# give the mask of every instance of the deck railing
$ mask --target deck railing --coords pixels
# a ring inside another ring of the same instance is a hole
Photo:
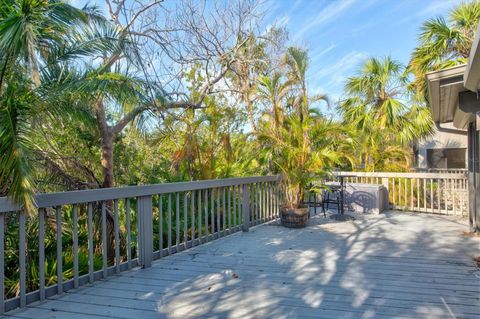
[[[462,168],[437,168],[414,168],[415,172],[420,172],[437,173],[452,174],[450,173],[458,174],[467,173],[468,171],[468,169]]]
[[[248,231],[249,227],[278,218],[281,195],[278,176],[266,176],[176,183],[44,194],[37,195],[38,216],[28,216],[6,197],[0,199],[0,314],[5,312],[86,284],[138,266],[149,267],[153,260],[231,234],[240,230]]]
[[[448,215],[468,216],[468,182],[466,173],[415,173],[411,172],[405,173],[373,172],[335,172],[336,175],[350,176],[345,178],[345,182],[356,183],[381,184],[388,188],[390,208],[395,209],[418,212],[424,212]]]

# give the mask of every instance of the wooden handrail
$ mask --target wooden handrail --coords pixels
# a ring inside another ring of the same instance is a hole
[[[36,195],[35,201],[38,208],[56,207],[56,206],[109,200],[142,196],[156,195],[157,194],[189,191],[210,188],[224,187],[263,182],[271,182],[280,181],[281,175],[275,175],[273,176],[262,176],[222,179],[206,180],[146,185],[108,188],[73,191],[50,193],[44,193]],[[6,212],[17,211],[21,208],[8,197],[0,197],[0,212]]]

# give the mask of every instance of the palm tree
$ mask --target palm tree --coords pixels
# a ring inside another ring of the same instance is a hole
[[[0,11],[0,145],[0,188],[1,192],[10,196],[30,212],[34,211],[33,193],[35,189],[35,184],[32,177],[31,153],[36,147],[31,140],[33,123],[40,112],[53,112],[55,108],[50,108],[42,94],[41,81],[42,68],[52,63],[51,54],[59,51],[67,37],[74,31],[79,24],[84,24],[98,16],[95,8],[88,7],[80,10],[60,1],[9,0],[3,1]],[[72,47],[67,56],[75,56],[91,51],[95,46],[94,41],[82,48]],[[62,57],[58,57],[58,62],[63,61]]]
[[[409,65],[409,70],[415,77],[413,85],[417,92],[423,94],[426,98],[426,86],[425,75],[427,72],[466,63],[468,58],[480,17],[480,1],[476,0],[468,2],[463,2],[453,9],[446,20],[443,16],[430,19],[423,23],[418,41],[418,45],[413,51]]]
[[[288,71],[287,75],[288,79],[291,83],[296,85],[299,92],[295,96],[293,101],[293,105],[297,112],[299,119],[302,120],[307,115],[309,106],[307,86],[306,79],[306,74],[308,66],[308,54],[306,50],[302,48],[296,47],[289,47],[284,57],[284,62],[287,67],[288,65]]]
[[[310,108],[301,120],[296,113],[286,115],[282,126],[274,129],[270,123],[264,123],[259,132],[259,139],[263,144],[264,156],[271,158],[276,168],[283,176],[283,182],[286,187],[286,205],[291,209],[300,208],[303,203],[304,194],[311,182],[318,177],[328,173],[328,171],[343,161],[345,157],[342,151],[347,144],[350,148],[353,141],[347,137],[345,128],[341,123],[326,119]]]
[[[274,72],[271,76],[267,75],[261,76],[258,80],[257,89],[257,93],[261,99],[265,101],[268,104],[270,104],[270,110],[271,126],[275,129],[283,124],[283,118],[284,116],[282,107],[282,103],[284,99],[289,92],[291,88],[291,81],[284,81],[282,73],[278,72]]]
[[[377,154],[390,150],[393,158],[400,158],[392,154],[399,154],[399,147],[404,146],[413,141],[430,133],[433,125],[428,109],[412,94],[407,89],[407,79],[404,75],[405,67],[400,63],[388,57],[384,58],[370,58],[365,61],[357,75],[349,78],[346,84],[346,91],[348,98],[340,104],[340,110],[346,125],[352,125],[358,132],[358,139],[360,148],[360,165],[369,170],[374,170],[379,168],[374,158],[378,158]]]

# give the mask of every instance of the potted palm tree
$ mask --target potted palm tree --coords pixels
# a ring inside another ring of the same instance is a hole
[[[337,151],[343,147],[338,143],[347,143],[351,141],[340,124],[326,119],[316,110],[312,106],[313,102],[324,101],[328,102],[325,95],[309,96],[306,81],[306,72],[308,65],[308,59],[307,52],[300,48],[290,47],[283,60],[287,70],[285,81],[282,75],[275,73],[269,77],[265,76],[260,79],[258,87],[260,97],[267,103],[271,104],[271,114],[267,115],[270,119],[260,124],[259,138],[262,142],[263,148],[267,153],[269,161],[274,165],[271,169],[283,175],[282,183],[284,194],[280,209],[282,225],[290,227],[305,227],[308,217],[308,212],[304,201],[305,193],[310,191],[309,186],[313,180],[327,174],[331,166],[341,159]]]
[[[280,209],[280,214],[282,225],[296,228],[305,226],[308,219],[308,212],[304,200],[306,193],[312,190],[310,186],[314,180],[320,178],[328,173],[332,164],[337,163],[340,158],[332,139],[343,131],[338,125],[319,116],[314,116],[306,113],[302,120],[296,114],[287,116],[282,126],[274,132],[263,136],[271,142],[271,158],[279,173],[283,176],[282,183],[284,194]]]

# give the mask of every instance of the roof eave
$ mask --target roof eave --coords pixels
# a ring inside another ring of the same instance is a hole
[[[471,49],[465,74],[465,78],[464,85],[469,91],[477,92],[479,88],[480,78],[480,52],[479,48],[480,36],[480,25],[479,23],[477,30]]]
[[[430,72],[426,74],[428,93],[429,97],[430,107],[432,111],[433,120],[438,123],[443,123],[442,119],[440,95],[440,90],[441,86],[446,85],[458,83],[458,81],[463,81],[463,77],[467,66],[464,64],[436,71]]]

